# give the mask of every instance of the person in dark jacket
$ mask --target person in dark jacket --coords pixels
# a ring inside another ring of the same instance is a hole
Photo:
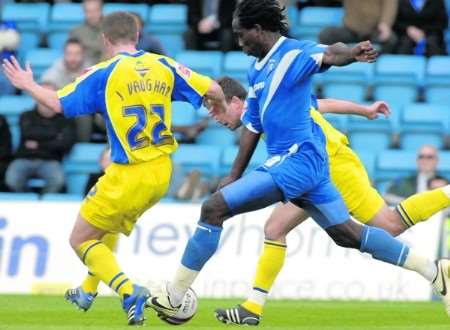
[[[12,156],[12,141],[11,134],[8,123],[4,116],[0,115],[0,191],[6,191],[8,190],[4,180],[4,176],[7,168]]]
[[[73,120],[65,118],[60,114],[56,114],[51,110],[41,104],[37,104],[36,109],[22,113],[20,117],[20,143],[13,160],[7,169],[5,179],[6,183],[11,190],[17,192],[25,192],[29,191],[28,182],[29,178],[38,178],[43,179],[45,183],[41,193],[55,193],[61,191],[65,183],[63,170],[61,162],[64,155],[70,150],[76,139],[75,125]],[[50,85],[42,85],[47,88],[56,89]]]
[[[399,0],[399,5],[397,13],[397,17],[394,26],[394,31],[399,37],[396,47],[396,53],[401,54],[412,54],[429,56],[446,54],[446,46],[444,40],[444,32],[448,25],[448,17],[445,5],[444,0]]]

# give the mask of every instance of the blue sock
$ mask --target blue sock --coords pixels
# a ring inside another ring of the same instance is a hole
[[[391,236],[389,233],[382,229],[374,227],[371,227],[364,225],[361,235],[361,242],[360,251],[370,253],[373,258],[395,265],[403,266],[404,263],[409,252],[409,247],[400,241]]]
[[[193,236],[189,240],[181,260],[182,265],[188,268],[196,271],[200,271],[206,263],[216,251],[219,243],[222,228],[204,223],[199,221],[197,228]]]

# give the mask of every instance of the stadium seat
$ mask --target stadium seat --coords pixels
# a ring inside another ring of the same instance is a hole
[[[42,3],[9,3],[5,4],[2,13],[2,20],[9,21],[15,21],[18,27],[21,32],[26,31],[35,32],[39,31],[42,32],[46,32],[48,23],[50,7],[48,3]]]
[[[149,14],[149,6],[145,4],[141,3],[140,4],[132,3],[105,3],[103,7],[103,15],[106,15],[116,11],[125,11],[133,13],[137,13],[142,19],[145,22]]]
[[[197,72],[210,77],[215,78],[219,77],[221,74],[222,61],[223,57],[222,52],[216,51],[199,51],[188,50],[180,52],[175,59],[180,63]]]
[[[450,107],[436,104],[418,104],[411,104],[405,107],[403,111],[401,121],[402,125],[400,139],[400,147],[406,149],[417,150],[422,144],[431,144],[441,149],[444,145],[444,137],[449,133],[450,115]]]
[[[98,161],[102,152],[105,148],[105,144],[81,143],[75,144],[70,152],[64,160],[64,168],[66,173],[88,173],[97,172],[100,170],[99,166]]]
[[[50,32],[57,31],[69,31],[76,26],[81,24],[84,20],[84,15],[82,5],[79,3],[55,3],[52,7],[50,14],[49,30]]]
[[[33,109],[35,104],[32,98],[26,95],[9,95],[5,96],[0,96],[0,114],[5,116],[10,126],[18,126],[20,114],[23,112]]]
[[[365,101],[367,93],[367,86],[362,83],[337,82],[333,83],[325,83],[324,84],[322,80],[322,94],[324,98],[329,98],[344,99],[360,103]]]
[[[186,102],[172,102],[172,126],[183,126],[195,124],[197,121],[197,110],[190,104]]]
[[[373,98],[377,100],[382,100],[387,102],[390,104],[400,106],[410,103],[416,102],[418,97],[418,90],[416,86],[410,85],[392,85],[381,83],[380,84],[376,83],[373,89]]]
[[[365,63],[356,62],[350,65],[339,67],[333,66],[327,71],[322,74],[322,82],[327,83],[346,82],[367,84],[367,81],[372,79],[374,74],[374,65]]]
[[[224,58],[223,75],[229,76],[237,80],[246,85],[248,84],[247,79],[247,72],[254,60],[254,57],[248,56],[241,52],[237,51],[232,51],[225,54]]]
[[[83,200],[83,196],[82,195],[74,194],[65,194],[51,193],[47,193],[49,194],[44,194],[40,197],[42,201],[59,202],[67,202],[74,201],[79,202]]]
[[[220,167],[220,175],[225,176],[229,174],[239,149],[235,144],[234,146],[225,147],[222,155]],[[263,164],[267,158],[267,154],[266,147],[264,141],[260,141],[251,159],[247,168],[246,172],[250,171],[259,166]]]
[[[180,164],[185,171],[199,170],[202,174],[210,177],[215,176],[219,174],[219,169],[221,153],[221,149],[217,147],[208,145],[190,145],[182,144],[174,154],[172,158],[174,163]]]
[[[391,134],[388,132],[378,131],[380,132],[371,131],[373,132],[362,132],[364,131],[352,132],[350,131],[348,135],[351,147],[360,150],[364,148],[370,149],[372,151],[379,151],[384,150],[389,148],[391,144]]]
[[[50,48],[54,49],[63,50],[66,42],[69,36],[69,32],[67,31],[52,31],[47,34],[47,41]]]
[[[290,31],[292,35],[299,39],[313,40],[317,42],[319,33],[324,27],[341,25],[342,22],[343,12],[342,8],[318,7],[305,7],[299,13],[297,22],[292,22]]]
[[[68,193],[73,195],[82,196],[84,195],[85,187],[88,181],[89,177],[89,175],[85,173],[68,173],[66,176],[66,185],[67,191]]]
[[[159,35],[159,33],[176,33],[180,34],[186,30],[187,7],[182,4],[156,4],[151,7],[149,13],[148,23],[145,28],[150,32],[155,33]]]
[[[437,168],[437,170],[439,174],[444,176],[448,179],[450,179],[450,151],[440,151],[439,154],[439,162]]]
[[[399,177],[406,176],[413,174],[416,170],[416,151],[410,150],[386,150],[379,153],[377,157],[375,177],[377,182],[388,181]]]
[[[450,104],[450,93],[448,92],[450,87],[450,56],[433,56],[428,60],[427,67],[425,82],[425,94],[427,102],[436,103],[446,104]]]
[[[184,50],[185,49],[183,36],[181,34],[177,33],[158,33],[157,37],[169,57],[176,58],[177,54]]]
[[[20,33],[20,42],[18,50],[18,54],[23,53],[30,49],[35,48],[37,48],[40,42],[40,33],[37,31],[25,31]]]
[[[35,193],[16,193],[0,192],[0,201],[36,201],[39,199],[39,195]]]
[[[376,163],[377,151],[367,148],[367,145],[364,145],[362,149],[358,149],[353,146],[352,147],[352,148],[355,152],[363,164],[368,174],[370,179],[373,181],[375,180],[375,173]]]
[[[324,113],[324,117],[332,126],[340,131],[345,134],[347,132],[348,128],[348,116],[337,114],[330,113],[326,113],[325,115]]]
[[[196,139],[196,143],[204,145],[229,146],[234,145],[236,140],[236,136],[233,132],[226,128],[222,127],[207,127],[204,131],[200,133]]]
[[[61,50],[45,48],[37,48],[29,50],[26,54],[26,61],[29,61],[33,70],[36,79],[39,80],[43,72],[49,68],[58,58],[62,57],[62,52]]]

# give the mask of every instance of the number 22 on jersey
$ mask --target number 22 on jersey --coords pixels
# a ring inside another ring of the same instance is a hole
[[[165,110],[163,105],[157,104],[159,105],[150,105],[150,112],[144,106],[140,105],[127,106],[123,108],[123,115],[126,117],[135,117],[135,123],[128,129],[126,137],[131,150],[135,150],[147,147],[151,145],[155,146],[170,145],[174,144],[174,139],[168,130],[164,122],[164,112]],[[150,137],[146,134],[142,132],[146,132],[150,130]],[[155,118],[149,121],[149,116]]]

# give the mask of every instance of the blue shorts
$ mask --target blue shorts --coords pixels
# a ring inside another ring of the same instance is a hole
[[[329,179],[327,158],[318,157],[314,147],[309,148],[303,145],[300,151],[288,155],[272,157],[262,166],[220,190],[227,205],[233,215],[260,209],[280,201],[290,200],[295,204],[307,210],[314,219],[321,227],[326,228],[347,221],[350,217],[342,198]],[[322,168],[325,163],[326,167]]]

